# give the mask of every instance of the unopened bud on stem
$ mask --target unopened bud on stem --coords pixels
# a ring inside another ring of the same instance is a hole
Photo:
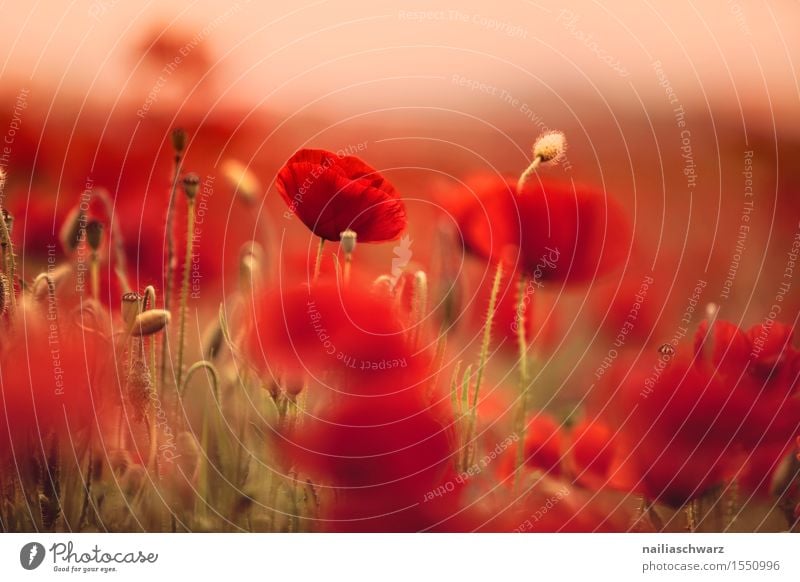
[[[357,241],[357,233],[352,230],[348,229],[340,233],[340,242],[346,258],[349,258],[355,250]]]
[[[102,240],[103,224],[96,220],[89,221],[86,226],[86,239],[89,246],[95,252],[99,250]]]
[[[171,135],[172,144],[173,148],[177,154],[181,155],[185,151],[187,139],[187,134],[185,130],[181,128],[174,128]]]
[[[559,131],[550,131],[544,133],[538,137],[534,144],[532,153],[533,159],[531,163],[522,174],[518,180],[517,189],[518,194],[522,191],[524,185],[533,175],[541,164],[557,164],[563,157],[567,146],[566,139],[563,133]]]
[[[171,317],[170,312],[162,309],[150,309],[138,315],[135,319],[132,332],[132,336],[143,337],[155,334],[163,330],[170,321]]]

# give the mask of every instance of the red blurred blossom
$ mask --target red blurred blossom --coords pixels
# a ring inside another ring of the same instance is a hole
[[[339,241],[341,232],[348,229],[356,231],[358,242],[381,242],[396,239],[406,227],[406,210],[394,186],[376,170],[354,156],[344,156],[324,150],[302,149],[293,155],[286,163],[277,176],[277,188],[289,208],[289,213],[294,214],[316,235],[326,240]]]
[[[14,330],[3,337],[0,358],[0,455],[8,454],[12,450],[21,451],[53,436],[64,446],[69,447],[70,441],[94,424],[96,416],[108,402],[107,394],[103,394],[103,389],[112,385],[110,375],[114,363],[108,359],[109,350],[108,342],[93,326],[96,322],[82,321],[83,328],[68,314],[54,307],[47,315],[47,319],[32,309],[18,311]]]
[[[800,402],[796,394],[796,351],[788,344],[792,334],[785,326],[775,323],[769,333],[772,339],[764,338],[764,326],[758,326],[745,333],[729,322],[715,321],[711,327],[706,322],[696,331],[694,351],[678,345],[676,356],[661,356],[659,363],[634,369],[622,388],[622,399],[618,412],[623,415],[621,429],[628,466],[622,469],[638,476],[634,487],[652,498],[677,506],[704,494],[709,488],[733,477],[743,452],[749,452],[758,448],[788,445],[800,429]]]
[[[558,477],[561,473],[562,449],[562,437],[560,423],[547,413],[538,413],[529,420],[526,428],[523,455],[523,463],[525,468],[539,470]],[[516,443],[504,452],[500,468],[501,475],[508,476],[513,472],[516,465],[517,451]]]
[[[253,205],[221,186],[220,159],[228,156],[246,158],[257,173],[264,170],[266,153],[251,157],[265,126],[265,118],[252,119],[246,130],[240,127],[240,120],[250,113],[229,108],[209,110],[207,102],[198,107],[186,102],[177,115],[172,105],[155,106],[142,118],[126,107],[108,111],[105,104],[79,108],[81,102],[59,101],[59,117],[47,116],[51,103],[37,99],[38,93],[31,96],[22,135],[16,140],[8,170],[6,205],[16,217],[14,240],[29,253],[27,260],[46,257],[48,243],[52,241],[70,210],[81,202],[82,193],[103,187],[107,190],[123,237],[131,287],[142,288],[151,284],[162,291],[166,244],[165,221],[174,165],[170,134],[175,125],[185,128],[189,138],[182,169],[197,172],[204,178],[198,198],[194,246],[197,271],[202,281],[204,294],[210,296],[221,288],[222,274],[236,274],[241,245],[262,235],[264,215],[253,211]],[[186,220],[186,204],[182,193],[178,191],[174,229],[178,252],[176,282],[181,277]],[[101,274],[104,286],[114,277],[112,267]],[[113,290],[110,305],[115,305],[119,299]],[[104,212],[104,224],[109,213]]]
[[[498,261],[509,255],[509,248],[518,256],[519,268],[536,281],[583,283],[606,274],[621,264],[627,254],[632,234],[622,207],[612,198],[590,188],[545,180],[528,180],[520,193],[513,180],[481,177],[468,183],[474,194],[458,202],[454,213],[459,223],[465,245],[469,250],[489,260]]]
[[[252,362],[264,372],[298,375],[334,373],[343,383],[342,392],[372,393],[393,389],[417,389],[412,381],[402,388],[394,388],[375,380],[379,378],[411,377],[429,363],[428,354],[411,351],[406,336],[406,330],[397,316],[392,300],[383,294],[372,292],[369,283],[355,280],[347,286],[331,278],[323,278],[312,285],[301,283],[290,284],[284,289],[273,287],[254,298],[252,324],[246,343],[246,349]]]
[[[567,462],[579,483],[592,488],[599,488],[607,484],[614,459],[616,450],[615,436],[610,426],[598,420],[587,418],[580,421],[571,428],[569,439],[569,447],[567,455]]]
[[[449,427],[453,420],[441,415],[440,411],[427,407],[416,394],[402,392],[368,399],[346,399],[327,407],[303,425],[293,441],[284,444],[287,454],[301,471],[323,486],[336,488],[337,500],[324,518],[334,520],[330,527],[338,531],[363,531],[367,530],[414,531],[435,523],[434,516],[443,509],[440,503],[430,503],[434,498],[431,492],[444,482],[453,452]]]

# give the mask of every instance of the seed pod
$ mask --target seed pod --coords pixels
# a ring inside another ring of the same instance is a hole
[[[666,344],[662,344],[658,349],[658,352],[663,355],[667,355],[670,356],[674,355],[676,350],[675,349],[672,345],[665,343]]]
[[[182,182],[184,191],[187,198],[190,201],[195,199],[200,184],[200,180],[199,176],[195,173],[190,173],[185,175]]]
[[[140,337],[150,336],[161,331],[167,326],[171,319],[171,315],[169,311],[161,309],[151,309],[139,314],[136,318],[131,332],[133,336]]]
[[[128,329],[131,330],[136,321],[136,318],[142,313],[143,305],[143,297],[135,292],[129,292],[122,295],[122,302],[121,311],[123,320],[127,325]]]

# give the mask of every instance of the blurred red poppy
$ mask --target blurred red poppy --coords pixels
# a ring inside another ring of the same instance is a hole
[[[536,469],[558,477],[561,473],[562,449],[562,437],[559,423],[550,415],[542,412],[538,413],[529,420],[526,428],[523,461],[525,467],[529,469]],[[512,473],[515,467],[517,454],[517,447],[516,443],[512,446],[508,447],[504,453],[500,469],[501,476],[506,477]]]
[[[539,282],[551,281],[574,283],[584,283],[603,275],[620,265],[625,258],[631,241],[631,233],[624,211],[618,202],[600,192],[584,187],[573,187],[559,182],[532,180],[528,181],[521,192],[517,192],[515,183],[510,180],[481,178],[475,187],[477,194],[457,215],[466,247],[486,259],[497,261],[509,256],[510,248],[519,258],[519,266],[532,279]]]
[[[396,239],[406,227],[406,210],[394,186],[377,171],[356,157],[339,155],[325,150],[303,149],[293,155],[286,163],[277,176],[277,188],[289,208],[289,214],[295,214],[316,235],[326,240],[339,241],[341,232],[349,229],[355,231],[359,242],[381,242]]]
[[[92,423],[104,400],[101,387],[111,385],[109,374],[114,364],[107,359],[108,349],[106,342],[97,331],[79,328],[66,314],[54,309],[45,316],[29,311],[19,311],[17,316],[24,315],[13,332],[3,338],[0,368],[0,454],[35,445],[53,436],[65,447],[71,446],[69,442]]]
[[[443,485],[439,496],[434,493],[444,480],[453,453],[448,428],[451,420],[440,417],[440,412],[428,407],[414,394],[398,393],[387,396],[336,403],[305,424],[294,441],[285,445],[289,456],[300,470],[312,476],[315,482],[336,488],[338,501],[326,517],[337,521],[334,527],[337,531],[373,529],[378,523],[394,532],[405,522],[402,530],[422,528],[428,509],[425,505],[444,495],[453,493],[454,486]],[[431,503],[431,508],[439,504]]]
[[[343,381],[342,390],[363,393],[390,389],[389,385],[373,381],[377,378],[411,377],[429,361],[425,352],[415,353],[410,349],[403,326],[396,314],[392,301],[384,295],[370,291],[369,283],[353,281],[350,285],[342,285],[330,278],[324,278],[312,285],[291,283],[286,289],[271,288],[254,299],[252,325],[247,341],[247,350],[253,363],[262,370],[296,375],[334,373]],[[413,382],[409,381],[402,389],[413,387]]]
[[[729,322],[715,321],[711,327],[705,321],[696,332],[694,354],[684,346],[677,346],[677,356],[661,355],[655,366],[636,368],[622,387],[623,401],[618,411],[629,416],[621,425],[628,460],[640,479],[637,487],[652,498],[677,506],[705,493],[710,488],[734,476],[741,453],[769,446],[787,446],[800,429],[800,401],[796,396],[796,351],[788,344],[792,333],[779,323],[770,329],[773,338],[758,342],[765,328],[758,326],[746,334]]]

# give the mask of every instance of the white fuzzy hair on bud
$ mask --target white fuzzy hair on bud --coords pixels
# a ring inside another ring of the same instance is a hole
[[[534,143],[532,152],[533,158],[530,164],[520,176],[517,185],[518,193],[523,191],[525,184],[536,172],[539,166],[545,164],[555,165],[562,159],[565,153],[567,146],[566,138],[563,132],[559,131],[547,131],[539,136]]]
[[[533,157],[541,159],[541,163],[557,163],[563,156],[567,147],[566,137],[562,131],[548,131],[539,136],[535,142],[533,148]]]

